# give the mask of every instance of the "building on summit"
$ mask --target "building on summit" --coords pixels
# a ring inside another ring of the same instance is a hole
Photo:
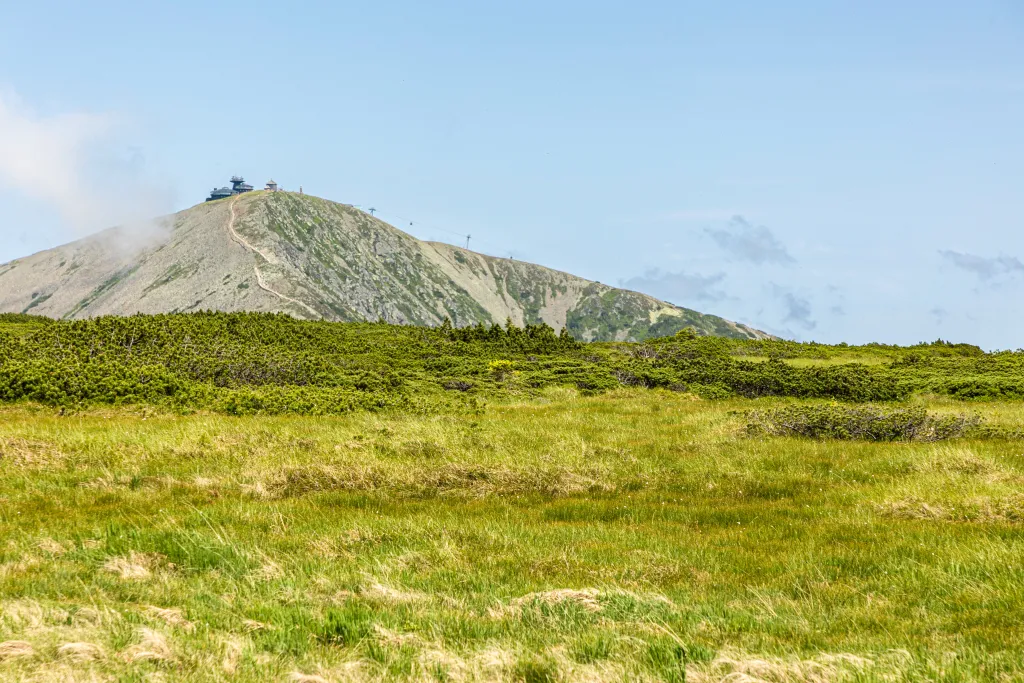
[[[266,184],[265,189],[266,191],[275,192],[279,191],[278,184],[271,178]]]
[[[220,188],[216,188],[211,191],[210,195],[205,201],[213,201],[221,199],[232,196],[234,194],[231,188],[225,187]]]
[[[253,190],[253,186],[244,182],[244,178],[240,176],[233,176],[231,179],[233,194],[239,194]]]
[[[253,186],[244,182],[244,178],[240,176],[233,176],[231,179],[231,188],[223,187],[212,190],[206,201],[212,201],[253,191]],[[270,189],[270,182],[267,189]],[[276,189],[276,182],[274,185]]]

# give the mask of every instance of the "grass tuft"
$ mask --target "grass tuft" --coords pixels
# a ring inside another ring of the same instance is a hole
[[[73,663],[83,663],[105,658],[105,654],[102,648],[95,644],[87,642],[71,642],[60,645],[57,649],[57,654],[59,658],[67,660]]]
[[[0,663],[10,659],[32,657],[36,652],[30,643],[23,641],[15,641],[8,641],[0,642]]]

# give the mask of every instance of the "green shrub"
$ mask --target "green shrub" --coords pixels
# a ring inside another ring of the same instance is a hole
[[[0,313],[0,324],[20,324],[29,323],[44,324],[53,320],[46,317],[23,313]]]
[[[231,414],[333,414],[356,410],[446,410],[468,405],[469,395],[519,395],[553,386],[568,386],[593,394],[624,386],[692,391],[706,399],[776,396],[831,399],[857,403],[899,401],[920,392],[968,400],[1024,398],[1024,352],[985,353],[975,347],[938,342],[906,348],[875,345],[848,347],[769,340],[735,340],[684,333],[640,343],[582,343],[545,325],[431,328],[382,324],[301,321],[282,314],[209,312],[192,314],[142,315],[61,321],[18,315],[0,316],[0,402],[29,401],[68,407],[93,404],[158,404],[181,410],[214,410]],[[791,359],[834,360],[845,356],[872,362],[793,364]]]
[[[966,436],[977,430],[983,421],[976,415],[950,415],[936,416],[919,407],[884,408],[873,406],[795,405],[771,411],[751,411],[747,413],[746,433],[753,436],[795,436],[819,439],[832,439],[878,441],[936,441]]]
[[[496,380],[500,381],[514,373],[514,365],[513,361],[505,359],[501,359],[488,362],[488,369],[491,374]]]

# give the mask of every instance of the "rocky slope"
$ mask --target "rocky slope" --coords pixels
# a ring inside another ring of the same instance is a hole
[[[674,306],[643,294],[615,288],[533,264],[487,256],[446,244],[421,241],[355,208],[304,194],[255,192],[195,206],[168,218],[166,231],[143,243],[117,229],[0,265],[0,312],[25,312],[63,318],[204,310],[282,311],[298,317],[438,325],[447,317],[456,325],[500,322],[510,318],[517,324],[544,322],[557,329],[564,327],[582,340],[636,340],[673,333],[690,325],[700,333],[736,337],[765,337],[765,333],[717,317]]]

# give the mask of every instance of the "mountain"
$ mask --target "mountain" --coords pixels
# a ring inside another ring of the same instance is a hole
[[[721,318],[678,307],[640,293],[615,288],[530,263],[484,255],[446,244],[421,241],[351,206],[303,194],[258,191],[204,203],[166,218],[164,230],[145,239],[117,227],[72,243],[0,265],[0,312],[25,312],[60,318],[84,318],[107,314],[158,313],[202,310],[286,312],[297,317],[344,321],[370,320],[438,326],[447,316],[456,326],[512,320],[517,324],[544,322],[584,340],[636,340],[671,334],[690,325],[700,333],[740,338],[767,338],[765,333]]]

